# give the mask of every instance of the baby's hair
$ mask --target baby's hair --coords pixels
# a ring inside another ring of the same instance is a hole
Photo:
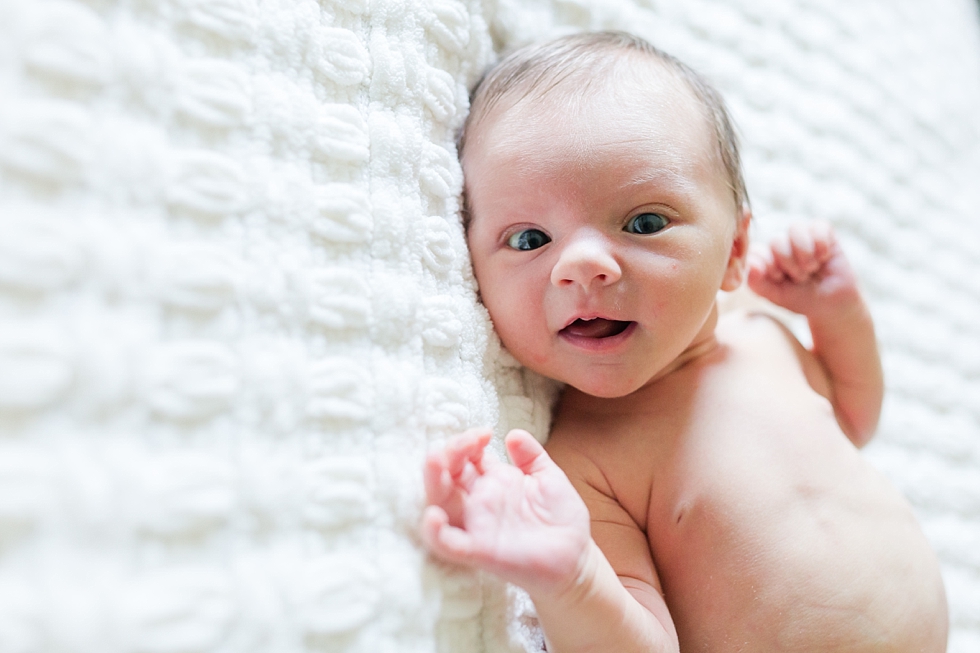
[[[706,78],[682,62],[639,37],[618,30],[572,34],[541,43],[525,46],[512,52],[486,71],[470,93],[471,110],[460,131],[457,143],[460,159],[463,154],[468,133],[505,100],[513,104],[530,97],[539,99],[563,88],[563,82],[574,80],[567,92],[580,97],[594,80],[601,80],[620,59],[622,53],[639,53],[659,62],[687,85],[707,112],[707,118],[715,134],[718,149],[738,211],[750,207],[742,171],[738,139],[732,120],[721,95]],[[468,227],[471,218],[464,192],[463,227]]]

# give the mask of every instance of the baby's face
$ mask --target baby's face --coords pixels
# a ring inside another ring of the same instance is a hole
[[[684,352],[713,336],[715,295],[719,289],[732,289],[739,284],[747,221],[737,221],[735,203],[709,127],[698,102],[684,84],[655,64],[636,64],[636,71],[578,100],[572,109],[541,100],[493,110],[468,136],[463,161],[472,220],[467,237],[482,297],[504,346],[525,366],[598,397],[625,396],[655,378]]]

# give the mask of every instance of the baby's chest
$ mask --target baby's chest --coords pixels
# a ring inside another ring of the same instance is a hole
[[[832,491],[838,480],[841,458],[848,458],[854,452],[839,428],[829,403],[810,389],[805,380],[794,384],[774,382],[769,376],[759,374],[706,379],[696,392],[666,396],[666,401],[615,438],[618,446],[604,448],[600,467],[617,500],[656,545],[657,537],[678,538],[716,534],[720,542],[729,541],[729,531],[744,531],[748,524],[756,524],[762,533],[789,511],[798,510],[815,491]]]

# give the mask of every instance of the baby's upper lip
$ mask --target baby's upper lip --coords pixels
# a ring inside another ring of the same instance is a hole
[[[583,313],[577,313],[570,317],[559,330],[565,329],[580,320],[585,321],[590,321],[600,319],[616,322],[624,322],[629,321],[598,312],[585,312]]]
[[[584,313],[576,314],[566,321],[562,328],[564,329],[579,320],[588,321],[599,319],[613,320],[615,319],[599,313],[591,312],[593,313]]]

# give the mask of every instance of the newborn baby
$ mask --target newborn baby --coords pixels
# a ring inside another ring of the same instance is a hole
[[[478,567],[525,588],[535,603],[549,651],[649,652],[798,651],[944,651],[947,633],[946,601],[937,562],[906,501],[857,451],[873,435],[884,390],[872,321],[855,279],[829,225],[797,227],[767,248],[749,253],[750,214],[733,129],[720,96],[692,70],[643,41],[621,33],[575,35],[517,51],[492,70],[477,89],[460,145],[466,181],[468,242],[483,302],[506,349],[528,368],[566,384],[545,451],[526,431],[512,431],[505,440],[513,466],[484,455],[489,430],[467,432],[427,458],[423,539],[438,559]],[[735,291],[746,277],[755,294],[807,318],[814,346],[808,350],[765,310],[718,312],[717,291]]]

